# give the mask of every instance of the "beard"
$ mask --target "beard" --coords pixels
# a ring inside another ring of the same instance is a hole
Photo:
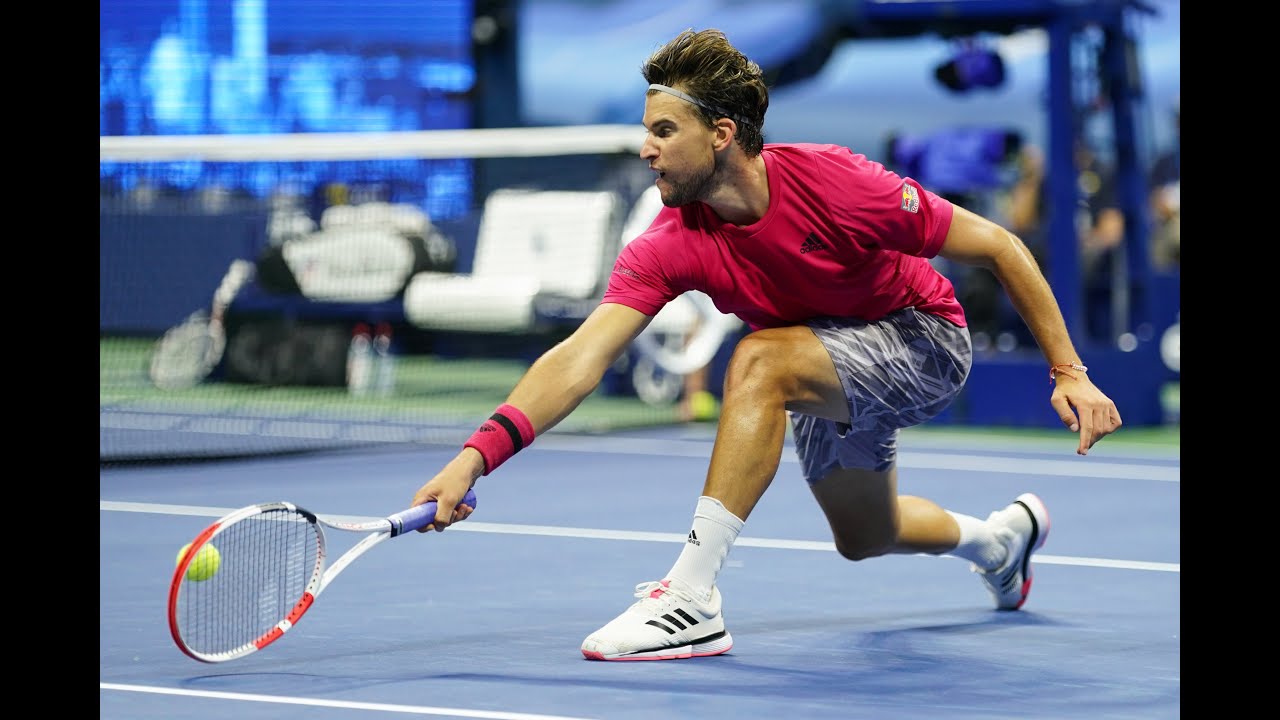
[[[665,207],[678,207],[709,198],[712,194],[721,184],[719,159],[717,157],[712,167],[681,181],[668,180],[668,190],[660,195]]]

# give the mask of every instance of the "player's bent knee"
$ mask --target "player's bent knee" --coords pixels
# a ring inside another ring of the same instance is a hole
[[[853,561],[858,561],[881,556],[892,552],[897,542],[897,529],[887,523],[882,527],[875,521],[861,523],[858,531],[835,535],[834,539],[837,551],[844,558]]]
[[[845,559],[856,562],[882,556],[888,554],[893,548],[893,543],[875,544],[860,542],[854,543],[841,541],[836,539],[836,551]]]
[[[767,389],[791,398],[800,384],[795,366],[798,350],[797,337],[816,342],[808,328],[778,328],[758,331],[741,339],[735,348],[726,369],[725,384],[725,393],[746,392]]]
[[[775,362],[778,353],[779,345],[758,334],[751,334],[741,339],[736,346],[732,354],[726,371],[727,375],[727,381],[739,380],[755,376],[759,370],[766,369]]]

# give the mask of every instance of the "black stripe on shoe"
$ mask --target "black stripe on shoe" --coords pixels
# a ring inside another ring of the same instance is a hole
[[[663,614],[662,619],[667,621],[683,631],[687,626],[673,616],[669,614]]]
[[[697,639],[690,642],[691,645],[705,644],[711,642],[721,639],[727,635],[727,630],[723,630],[701,638]]]
[[[681,608],[676,608],[674,611],[682,617],[690,626],[696,625],[700,622]]]
[[[728,634],[726,629],[701,638],[687,641],[683,645],[657,646],[646,648],[638,649],[620,656],[625,657],[666,650],[679,647],[684,647],[695,648],[696,646],[711,643],[720,640]],[[663,627],[661,624],[654,621],[648,621],[647,624]]]
[[[645,624],[660,628],[665,631],[669,634],[675,634],[676,631],[668,626],[656,620],[648,620]]]
[[[1031,525],[1031,531],[1029,539],[1023,550],[1023,555],[1021,565],[1022,575],[1024,579],[1028,577],[1030,558],[1039,538],[1039,527],[1034,513],[1028,505],[1020,500],[1015,500],[1015,503],[1023,507],[1029,517]]]

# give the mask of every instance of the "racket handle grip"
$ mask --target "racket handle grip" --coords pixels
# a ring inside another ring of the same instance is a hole
[[[436,501],[431,501],[389,516],[388,520],[392,523],[391,537],[395,537],[405,532],[414,531],[431,524],[436,517],[438,506]],[[460,503],[475,508],[477,499],[473,490],[469,489]]]

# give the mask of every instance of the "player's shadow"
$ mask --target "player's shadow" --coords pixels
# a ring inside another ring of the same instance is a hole
[[[524,685],[533,689],[570,687],[640,693],[679,707],[681,695],[691,702],[713,695],[731,709],[736,698],[752,706],[785,698],[795,717],[804,717],[807,704],[816,715],[846,707],[949,709],[984,714],[1007,703],[1030,702],[1045,716],[1076,717],[1091,710],[1105,715],[1119,708],[1158,707],[1170,702],[1169,689],[1158,685],[1117,691],[1113,668],[1090,668],[1087,662],[1064,660],[1062,653],[1078,653],[1084,649],[1054,639],[1052,651],[1044,647],[1045,638],[1022,645],[1023,632],[1046,628],[1055,638],[1069,635],[1075,624],[1028,612],[985,612],[937,622],[923,623],[903,615],[870,621],[866,616],[735,624],[737,643],[750,642],[751,651],[683,662],[627,663],[585,661],[571,674],[448,673],[432,677],[454,682],[467,681],[502,685]]]
[[[1100,667],[1091,672],[1088,662],[1064,659],[1061,652],[1089,655],[1088,647],[1066,647],[1059,638],[1070,635],[1075,624],[1026,611],[1003,612],[938,611],[880,616],[827,616],[739,623],[732,628],[740,645],[750,643],[750,651],[684,662],[609,663],[577,659],[539,663],[469,662],[474,667],[512,667],[512,672],[456,672],[457,658],[452,657],[439,672],[422,671],[431,662],[414,662],[415,671],[386,673],[389,666],[406,667],[389,656],[422,652],[417,642],[311,661],[311,672],[240,673],[192,677],[185,684],[247,692],[338,693],[386,685],[429,683],[472,683],[495,688],[494,693],[506,693],[513,687],[526,687],[528,691],[572,688],[647,693],[673,698],[719,696],[725,700],[770,701],[780,697],[801,697],[823,707],[847,703],[990,708],[993,702],[1035,701],[1037,709],[1077,716],[1082,712],[1081,697],[1092,698],[1084,705],[1103,709],[1117,704],[1166,702],[1162,688],[1148,687],[1136,697],[1117,698],[1112,675]],[[328,662],[347,671],[354,665],[369,669],[362,674],[325,674],[319,665]],[[377,655],[387,662],[366,663],[366,658]]]

